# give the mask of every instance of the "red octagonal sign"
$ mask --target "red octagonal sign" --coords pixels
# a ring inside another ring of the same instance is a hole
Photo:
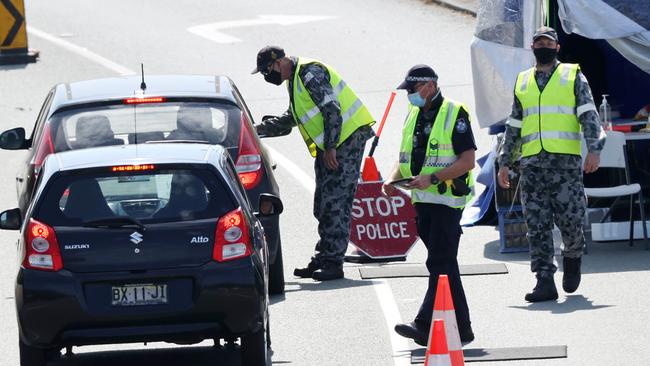
[[[371,258],[405,257],[418,238],[415,222],[415,211],[410,201],[410,197],[397,188],[392,196],[385,196],[381,190],[382,182],[359,182],[356,194],[353,200],[350,237],[350,242],[358,249]]]

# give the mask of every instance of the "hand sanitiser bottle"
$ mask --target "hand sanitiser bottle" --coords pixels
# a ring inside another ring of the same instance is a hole
[[[600,107],[599,106],[599,111],[601,123],[603,130],[610,130],[611,128],[611,108],[606,98],[608,96],[607,94],[603,94],[603,98]]]

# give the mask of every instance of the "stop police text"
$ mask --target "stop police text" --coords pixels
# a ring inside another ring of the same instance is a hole
[[[385,197],[384,195],[377,197],[369,197],[358,199],[354,199],[351,214],[356,219],[377,217],[393,217],[394,221],[390,222],[376,222],[365,224],[356,224],[356,232],[359,240],[368,239],[368,240],[387,239],[407,238],[411,236],[407,233],[407,222],[399,221],[399,209],[407,203],[404,198],[400,196]]]

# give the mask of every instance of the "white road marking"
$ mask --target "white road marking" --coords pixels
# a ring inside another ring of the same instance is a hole
[[[410,348],[406,339],[395,333],[393,329],[395,325],[402,322],[398,307],[389,284],[386,280],[372,280],[373,287],[376,293],[389,333],[392,350],[392,355],[395,366],[406,366],[411,365],[410,356]],[[297,165],[273,148],[265,146],[271,153],[273,158],[301,185],[310,192],[314,192],[315,184],[312,178],[301,170]]]
[[[276,150],[272,148],[265,144],[266,149],[272,154],[272,159],[278,162],[287,172],[293,176],[298,183],[311,193],[315,192],[315,184],[314,179],[300,169],[300,167],[293,162],[282,154]]]
[[[222,32],[222,30],[242,27],[266,25],[272,25],[270,24],[285,26],[324,20],[334,18],[330,16],[288,15],[261,15],[256,19],[239,20],[229,21],[224,21],[194,26],[187,29],[190,32],[217,43],[234,43],[241,42],[242,40]]]
[[[86,48],[79,46],[54,35],[48,33],[28,25],[27,30],[31,35],[44,39],[61,47],[109,69],[121,75],[132,75],[137,73],[112,61],[91,51]]]
[[[411,359],[410,361],[411,351],[409,345],[406,339],[394,332],[394,326],[399,323],[402,323],[401,316],[391,289],[387,281],[385,280],[372,280],[373,285],[388,328],[393,353],[392,355],[395,366],[407,366],[411,365]]]
[[[410,350],[406,339],[399,336],[393,331],[395,324],[402,322],[398,307],[387,280],[372,280],[373,285],[388,328],[391,343],[393,360],[395,366],[405,366],[410,365]],[[30,26],[27,31],[36,36],[60,46],[66,49],[101,65],[121,75],[125,75],[134,74],[134,72],[95,53],[87,49],[40,30],[34,28]],[[288,158],[274,149],[267,146],[267,149],[273,154],[273,158],[275,159],[309,192],[313,193],[315,189],[315,184],[313,179]]]

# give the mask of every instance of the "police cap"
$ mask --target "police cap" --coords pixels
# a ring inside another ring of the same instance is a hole
[[[409,90],[413,88],[416,83],[420,82],[437,81],[438,77],[434,70],[430,66],[423,64],[418,64],[409,69],[407,73],[403,82],[398,85],[397,89],[405,89]]]

